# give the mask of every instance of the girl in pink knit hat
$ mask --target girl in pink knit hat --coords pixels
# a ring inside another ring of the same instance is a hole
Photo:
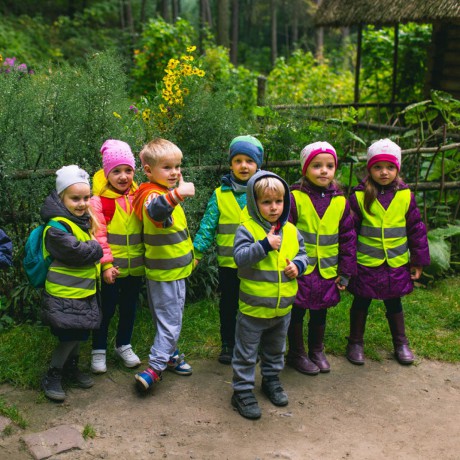
[[[334,147],[326,142],[315,142],[304,147],[301,153],[302,179],[291,187],[291,210],[289,220],[296,225],[304,239],[309,262],[305,274],[298,279],[299,289],[292,309],[290,325],[288,331],[289,351],[287,355],[287,364],[302,373],[309,375],[330,372],[330,365],[324,352],[324,339],[327,312],[329,308],[337,305],[340,300],[340,291],[344,290],[350,276],[354,274],[356,269],[356,236],[348,202],[334,180],[337,164],[337,156]],[[303,322],[307,309],[309,311],[308,334],[308,354],[304,351]]]
[[[126,367],[131,368],[139,366],[141,361],[132,349],[131,340],[134,325],[137,302],[144,272],[143,260],[144,248],[141,237],[142,225],[132,208],[133,194],[137,187],[134,181],[135,161],[133,154],[128,144],[119,140],[109,139],[101,146],[102,162],[103,168],[93,176],[93,195],[91,199],[91,206],[100,224],[96,237],[103,249],[103,256],[101,260],[103,280],[101,293],[103,318],[100,329],[93,332],[93,344],[91,368],[94,373],[106,373],[106,356],[109,326],[118,304],[119,315],[115,345],[115,352],[121,359]]]
[[[413,194],[399,176],[401,165],[401,148],[389,139],[382,139],[375,142],[368,148],[367,157],[368,176],[354,189],[350,199],[350,204],[354,213],[355,227],[358,235],[357,252],[357,275],[351,279],[349,289],[355,295],[350,312],[350,331],[346,353],[347,358],[352,364],[364,365],[364,343],[363,339],[368,311],[372,299],[383,300],[393,343],[395,356],[400,364],[412,364],[415,356],[409,346],[405,331],[404,313],[402,308],[401,297],[413,291],[413,281],[419,278],[422,272],[422,267],[429,265],[430,261],[426,230]]]

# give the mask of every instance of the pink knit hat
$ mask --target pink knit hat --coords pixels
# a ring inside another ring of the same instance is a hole
[[[135,169],[135,160],[133,154],[129,145],[125,142],[118,140],[110,139],[105,141],[101,148],[103,169],[106,177],[108,176],[111,170],[117,166],[122,165],[128,165]]]
[[[337,167],[337,155],[334,147],[327,142],[320,141],[313,143],[309,144],[302,149],[300,156],[301,165],[302,171],[302,175],[305,175],[307,169],[310,163],[316,155],[323,153],[327,153],[333,156],[336,169]]]
[[[401,148],[395,143],[389,139],[382,139],[375,142],[368,148],[367,155],[367,169],[369,170],[374,164],[378,162],[383,161],[389,162],[395,164],[399,172],[400,169],[401,161]]]

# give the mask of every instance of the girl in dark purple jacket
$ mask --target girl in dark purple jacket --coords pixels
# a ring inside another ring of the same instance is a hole
[[[291,320],[288,332],[289,350],[287,357],[287,364],[304,374],[311,375],[330,371],[330,365],[325,355],[323,342],[328,308],[337,305],[340,299],[340,291],[344,290],[350,277],[356,273],[356,235],[349,205],[333,178],[337,167],[337,156],[334,148],[328,142],[316,142],[306,146],[301,153],[302,179],[291,187],[291,210],[289,219],[298,229],[304,238],[309,264],[304,275],[298,278],[298,293],[292,309]],[[309,312],[308,335],[308,356],[304,348],[303,321],[307,308]]]
[[[357,276],[351,279],[349,289],[355,295],[350,312],[350,331],[346,353],[348,360],[354,364],[364,364],[363,338],[368,310],[373,298],[383,300],[392,337],[396,359],[402,364],[411,364],[415,361],[405,333],[404,316],[402,309],[401,297],[413,291],[413,281],[419,278],[422,272],[422,267],[429,265],[430,261],[426,229],[416,204],[414,196],[399,176],[401,160],[401,148],[389,139],[382,139],[372,144],[367,151],[367,167],[369,174],[360,185],[355,188],[350,198],[350,203],[354,216],[356,231],[358,235],[357,254],[358,267]]]

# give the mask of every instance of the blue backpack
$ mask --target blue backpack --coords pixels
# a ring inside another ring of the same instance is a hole
[[[43,238],[44,230],[48,225],[63,231],[68,232],[65,226],[59,222],[51,219],[47,224],[40,225],[33,230],[31,232],[25,244],[25,255],[23,261],[23,266],[30,284],[36,288],[44,288],[48,270],[53,260],[52,256],[44,257]]]

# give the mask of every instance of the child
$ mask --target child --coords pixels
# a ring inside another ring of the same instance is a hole
[[[13,249],[11,240],[5,232],[0,228],[0,269],[5,269],[12,266],[12,253]]]
[[[334,147],[326,142],[315,142],[304,147],[300,155],[302,174],[301,180],[292,186],[290,221],[296,226],[304,238],[306,250],[309,258],[309,265],[304,276],[299,277],[299,289],[293,306],[288,334],[289,350],[286,363],[300,372],[309,375],[316,375],[320,372],[330,372],[330,365],[325,355],[323,342],[328,308],[335,306],[340,300],[340,292],[347,286],[350,276],[356,272],[356,235],[349,205],[333,178],[337,167],[337,156]],[[303,336],[303,321],[307,308],[309,312],[308,335],[308,356],[305,351]]]
[[[42,318],[45,324],[50,326],[52,334],[60,340],[53,352],[50,367],[41,384],[46,396],[54,401],[63,401],[66,395],[62,387],[62,377],[68,377],[82,388],[90,388],[93,384],[92,377],[81,372],[78,367],[80,342],[89,339],[90,330],[97,329],[100,324],[101,316],[97,298],[97,288],[100,276],[100,260],[103,254],[102,248],[93,236],[96,226],[89,209],[90,195],[89,174],[75,165],[61,167],[57,172],[56,189],[46,199],[40,213],[43,221],[56,220],[65,227],[66,231],[48,225],[44,232],[45,256],[51,255],[54,259],[49,268],[44,289]]]
[[[402,310],[401,297],[413,291],[413,281],[419,278],[422,272],[422,267],[429,265],[430,261],[426,230],[417,207],[414,196],[399,176],[401,161],[401,148],[389,139],[382,139],[372,144],[367,151],[367,167],[369,174],[355,189],[350,198],[351,208],[355,215],[355,225],[358,236],[357,251],[358,268],[356,277],[352,277],[349,289],[355,295],[350,312],[350,334],[346,351],[347,359],[354,364],[364,364],[363,338],[368,310],[372,299],[379,299],[383,300],[392,337],[396,359],[402,364],[413,364],[414,357],[405,334],[404,315]]]
[[[103,280],[101,290],[102,321],[100,329],[93,332],[92,355],[91,370],[95,373],[106,373],[106,354],[109,325],[118,304],[119,308],[119,316],[115,346],[115,351],[127,368],[137,367],[141,362],[139,358],[132,350],[131,341],[138,299],[144,272],[143,259],[144,247],[142,241],[142,224],[132,209],[133,194],[137,186],[133,181],[135,168],[135,159],[128,144],[119,140],[110,139],[104,142],[101,149],[103,168],[93,176],[93,195],[91,199],[91,206],[100,225],[96,237],[103,249],[104,255],[101,260]]]
[[[233,370],[233,380],[232,384],[234,391],[231,402],[243,417],[255,420],[262,415],[253,391],[255,382],[255,368],[259,352],[262,378],[262,391],[275,406],[284,406],[288,404],[288,398],[281,385],[278,375],[284,366],[284,358],[286,335],[289,324],[291,307],[297,292],[297,277],[305,271],[307,264],[307,258],[302,237],[295,227],[287,221],[290,207],[289,187],[278,175],[265,171],[259,171],[248,181],[247,198],[247,210],[243,211],[241,225],[236,231],[234,245],[234,257],[240,279],[239,302],[239,310],[236,323],[235,348],[232,362]]]
[[[193,370],[176,348],[181,330],[185,298],[185,280],[191,273],[194,261],[192,244],[184,211],[180,205],[186,197],[193,197],[195,193],[194,184],[183,180],[181,172],[182,151],[174,144],[164,139],[155,139],[144,146],[139,155],[149,183],[143,183],[136,192],[133,205],[136,213],[143,222],[143,230],[145,250],[145,266],[149,306],[156,325],[156,334],[149,356],[149,366],[146,370],[135,375],[138,386],[141,390],[147,390],[155,383],[160,381],[162,372],[167,368],[181,375],[190,375]]]
[[[239,279],[237,273],[237,268],[233,258],[233,243],[236,230],[240,223],[241,210],[246,206],[246,194],[247,182],[262,165],[264,151],[261,143],[253,136],[248,135],[235,137],[230,144],[229,151],[230,173],[222,177],[222,185],[214,191],[208,203],[198,231],[195,236],[194,242],[195,256],[198,264],[203,254],[211,245],[216,238],[220,297],[219,307],[220,317],[220,330],[222,349],[217,361],[223,364],[230,364],[232,359],[234,343],[236,315],[238,310]]]

